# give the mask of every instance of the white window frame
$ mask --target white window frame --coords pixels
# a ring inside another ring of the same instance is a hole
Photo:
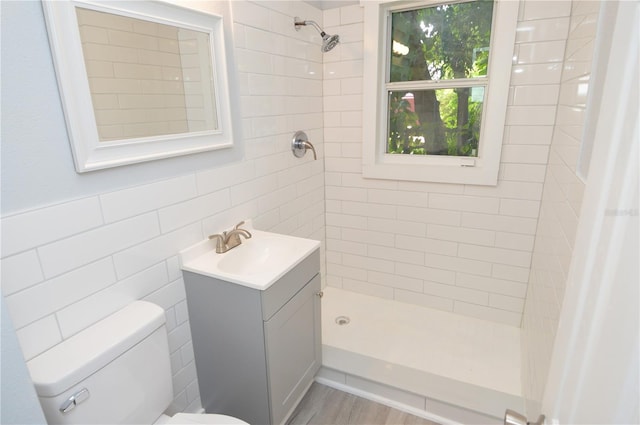
[[[395,10],[411,7],[426,7],[453,2],[444,0],[425,0],[418,2],[390,0],[361,0],[364,11],[363,115],[366,123],[373,123],[363,128],[363,177],[368,178],[417,181],[488,185],[497,185],[501,149],[505,123],[516,31],[519,1],[495,0],[494,7],[488,81],[486,88],[478,156],[474,157],[432,155],[386,154],[387,134],[387,78],[388,27],[387,22],[389,14]]]

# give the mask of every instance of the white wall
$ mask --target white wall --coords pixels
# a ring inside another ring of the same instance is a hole
[[[177,256],[180,250],[246,218],[253,218],[256,228],[324,240],[324,181],[322,160],[313,161],[310,155],[297,160],[289,149],[294,130],[305,129],[323,159],[322,102],[322,59],[319,34],[311,30],[294,31],[293,16],[322,21],[321,11],[301,2],[235,2],[231,3],[241,113],[239,117],[243,137],[233,149],[78,175],[74,170],[47,40],[40,2],[2,2],[2,40],[20,40],[20,43],[2,42],[2,54],[2,291],[25,358],[30,359],[136,299],[145,299],[161,305],[167,313],[175,396],[171,411],[194,410],[200,406],[183,283]],[[228,3],[204,2],[199,7],[215,8]]]
[[[539,209],[560,89],[563,56],[569,25],[570,1],[522,0],[520,9],[498,186],[494,187],[453,184],[439,184],[367,179],[361,177],[362,127],[372,123],[362,123],[362,10],[358,5],[324,11],[324,22],[327,33],[340,33],[342,45],[325,56],[324,105],[326,166],[327,276],[328,284],[346,289],[417,304],[520,327]]]
[[[566,46],[558,106],[542,200],[522,328],[522,372],[523,392],[528,404],[527,410],[531,417],[537,417],[545,386],[574,246],[585,184],[576,174],[576,170],[585,121],[585,115],[600,2],[584,0],[574,0],[572,4],[570,28]]]

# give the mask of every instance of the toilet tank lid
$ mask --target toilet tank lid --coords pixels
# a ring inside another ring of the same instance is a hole
[[[164,309],[152,303],[144,301],[136,301],[48,350],[27,362],[28,367],[38,395],[42,397],[55,397],[102,368],[162,326],[165,322]]]

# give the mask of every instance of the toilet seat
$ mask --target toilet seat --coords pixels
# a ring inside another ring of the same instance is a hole
[[[170,418],[167,424],[174,425],[190,425],[194,424],[201,425],[249,425],[248,423],[237,418],[225,415],[217,414],[195,414],[179,413]]]

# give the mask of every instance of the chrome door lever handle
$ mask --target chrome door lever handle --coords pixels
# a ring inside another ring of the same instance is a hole
[[[505,410],[504,425],[543,425],[545,421],[545,416],[541,414],[536,422],[528,422],[526,417],[519,413],[509,409]]]

